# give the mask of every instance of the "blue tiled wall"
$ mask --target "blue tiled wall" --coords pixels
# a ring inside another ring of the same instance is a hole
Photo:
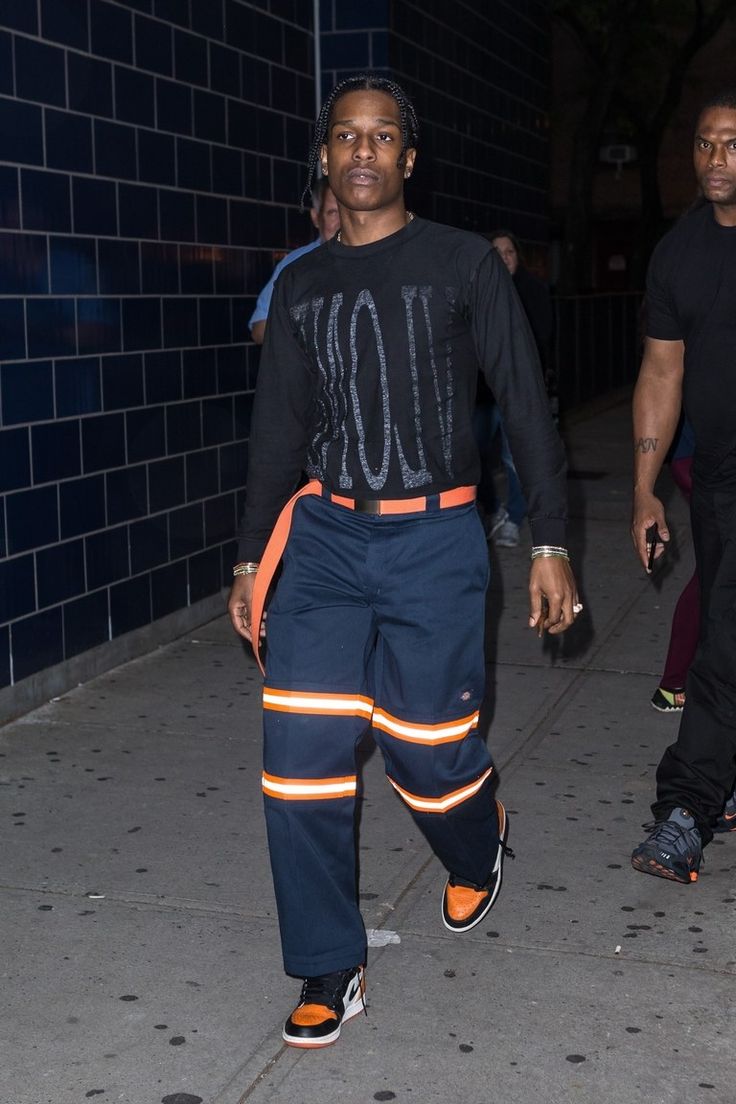
[[[0,18],[0,689],[215,593],[229,580],[258,352],[247,340],[246,319],[279,251],[309,240],[312,228],[298,209],[302,170],[314,111],[312,4],[293,0],[2,0]]]
[[[412,0],[321,0],[322,88],[326,94],[340,78],[367,68],[386,70],[404,86],[416,105],[422,129],[420,156],[406,195],[411,206],[425,217],[484,233],[504,225],[526,240],[545,243],[548,239],[549,0],[527,0],[522,5],[509,0],[445,0],[441,3]]]
[[[0,7],[0,689],[216,593],[229,579],[234,534],[246,472],[248,431],[259,351],[247,341],[246,320],[278,254],[311,238],[311,225],[298,208],[314,109],[312,0],[2,0]],[[406,85],[419,110],[423,129],[422,155],[409,192],[409,205],[428,217],[486,232],[501,222],[528,239],[546,241],[548,4],[477,0],[321,0],[323,89],[364,67],[390,72]]]

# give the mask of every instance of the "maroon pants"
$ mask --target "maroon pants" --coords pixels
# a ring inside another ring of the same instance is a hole
[[[696,570],[679,597],[673,616],[668,652],[660,685],[669,690],[681,689],[685,687],[687,674],[695,654],[699,636],[700,624],[700,589],[698,575]],[[688,502],[691,498],[692,486],[692,456],[671,461],[671,470],[674,480]]]

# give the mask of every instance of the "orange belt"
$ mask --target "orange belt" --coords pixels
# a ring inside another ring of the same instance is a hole
[[[283,555],[291,527],[293,511],[297,500],[306,495],[322,495],[334,503],[357,512],[375,515],[391,515],[426,512],[436,502],[440,509],[468,504],[475,500],[477,489],[473,486],[462,486],[431,496],[406,499],[384,499],[368,500],[347,498],[327,491],[319,481],[313,480],[298,490],[286,504],[280,513],[260,561],[254,584],[251,608],[251,627],[253,652],[261,671],[265,673],[260,656],[260,634],[266,597],[272,580]]]

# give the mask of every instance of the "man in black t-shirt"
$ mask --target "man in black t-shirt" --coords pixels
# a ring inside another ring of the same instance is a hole
[[[683,403],[695,437],[691,510],[693,533],[702,598],[700,643],[687,680],[685,703],[677,741],[666,750],[657,770],[657,798],[652,807],[655,819],[648,838],[633,851],[633,868],[687,884],[697,879],[703,848],[717,830],[729,830],[736,811],[727,804],[736,772],[736,88],[712,98],[699,115],[694,142],[694,165],[703,200],[664,237],[653,255],[647,281],[647,336],[644,356],[634,396],[634,443],[635,465],[632,536],[637,553],[648,571],[663,553],[670,537],[661,501],[654,494],[655,482],[675,432]]]
[[[440,911],[446,928],[459,933],[473,928],[493,905],[500,888],[507,829],[505,810],[492,796],[495,770],[477,726],[484,682],[484,598],[489,568],[486,542],[474,505],[479,465],[471,424],[477,372],[481,366],[504,412],[527,496],[535,545],[530,577],[530,627],[556,634],[571,625],[580,608],[565,546],[565,468],[563,448],[551,420],[531,334],[504,267],[490,246],[477,236],[415,218],[404,206],[403,185],[415,165],[417,117],[403,90],[384,77],[366,76],[344,80],[327,99],[318,121],[309,164],[309,183],[319,161],[339,204],[341,229],[335,237],[287,267],[275,283],[254,407],[246,502],[229,606],[233,628],[259,652],[263,603],[275,567],[283,556],[283,570],[269,608],[264,707],[264,802],[286,972],[304,979],[300,1001],[284,1025],[283,1038],[292,1047],[322,1047],[337,1040],[341,1025],[363,1007],[366,935],[357,901],[354,826],[358,785],[355,748],[369,727],[382,752],[390,782],[448,872]],[[291,499],[303,470],[310,480]]]

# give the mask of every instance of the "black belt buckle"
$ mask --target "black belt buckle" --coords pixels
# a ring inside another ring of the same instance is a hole
[[[358,513],[372,515],[380,515],[380,500],[374,499],[354,499],[354,510]]]

